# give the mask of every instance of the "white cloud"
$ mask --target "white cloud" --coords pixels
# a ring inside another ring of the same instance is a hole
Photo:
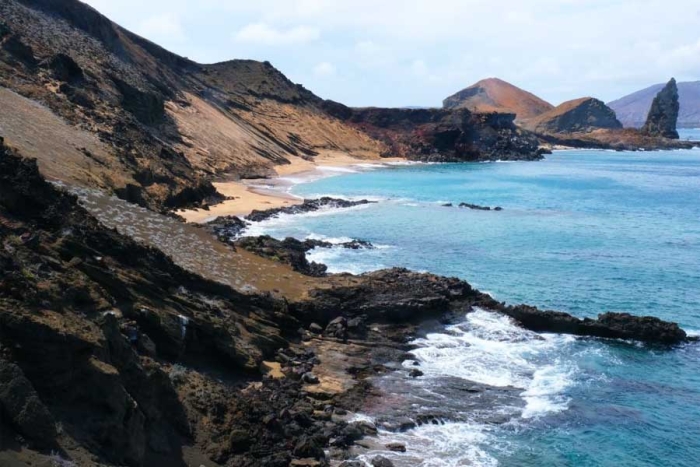
[[[283,45],[303,44],[315,41],[320,38],[320,32],[318,29],[306,26],[298,26],[284,30],[285,29],[277,29],[265,23],[254,23],[246,26],[236,33],[234,38],[237,42],[241,42],[272,46]]]
[[[651,84],[665,82],[671,75],[681,80],[700,80],[699,9],[698,0],[501,0],[303,0],[264,0],[248,1],[212,0],[86,0],[118,23],[197,61],[249,58],[270,61],[285,74],[329,98],[353,105],[438,105],[444,97],[484,77],[498,76],[555,103],[588,94],[609,101]],[[320,79],[317,66],[328,59],[337,70],[335,79]],[[232,31],[236,47],[231,47]]]
[[[314,67],[313,71],[316,76],[325,77],[335,75],[336,69],[334,65],[328,62],[321,62]]]

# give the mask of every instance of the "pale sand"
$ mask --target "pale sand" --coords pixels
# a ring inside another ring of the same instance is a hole
[[[276,166],[277,178],[258,180],[235,181],[212,183],[222,195],[233,198],[209,207],[209,210],[200,209],[182,210],[176,212],[188,222],[204,223],[220,216],[246,216],[254,210],[262,210],[299,204],[304,200],[286,192],[287,188],[291,187],[294,183],[279,177],[289,177],[315,179],[333,175],[332,170],[324,172],[323,168],[346,167],[362,164],[380,164],[405,160],[397,158],[375,159],[359,159],[338,151],[325,151],[314,158],[312,162],[296,157],[290,158],[291,164]]]

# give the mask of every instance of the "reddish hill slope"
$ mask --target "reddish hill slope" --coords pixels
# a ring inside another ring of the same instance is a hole
[[[471,86],[456,93],[443,101],[443,107],[447,109],[458,108],[465,108],[477,112],[492,112],[515,113],[517,121],[532,118],[552,109],[552,105],[533,94],[497,78],[489,78],[480,81]]]

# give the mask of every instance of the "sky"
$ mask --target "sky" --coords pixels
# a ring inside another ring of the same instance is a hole
[[[83,0],[122,26],[174,52],[204,64],[239,58],[267,60],[291,79],[320,96],[352,106],[440,106],[444,98],[486,77],[500,77],[555,104],[574,98],[592,96],[607,102],[674,76],[679,81],[700,81],[700,0],[180,0]]]

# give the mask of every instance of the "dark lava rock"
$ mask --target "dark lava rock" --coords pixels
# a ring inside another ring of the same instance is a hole
[[[406,452],[406,447],[404,444],[396,442],[392,442],[394,443],[390,443],[386,444],[386,448],[390,451],[395,452]]]
[[[381,456],[375,456],[371,461],[371,465],[374,467],[394,467],[394,466],[393,462],[385,457]]]
[[[660,91],[654,99],[650,108],[645,125],[641,129],[642,133],[649,136],[658,136],[673,139],[679,139],[679,135],[676,129],[678,116],[680,107],[678,89],[675,79],[671,78],[664,88]]]
[[[231,242],[240,237],[248,225],[245,221],[236,216],[221,216],[206,224],[206,225],[217,237],[220,241],[227,242]]]
[[[655,317],[644,317],[634,316],[627,313],[607,313],[599,315],[596,320],[588,318],[580,319],[563,312],[537,310],[537,308],[524,305],[508,307],[497,304],[497,310],[515,319],[521,326],[536,332],[545,332],[562,333],[585,336],[636,340],[647,343],[653,344],[674,345],[687,340],[687,334],[675,323],[667,322]]]
[[[381,141],[385,143],[387,149],[383,156],[400,157],[429,162],[455,162],[489,160],[540,160],[542,156],[538,149],[537,139],[532,133],[520,131],[515,124],[515,113],[476,113],[464,108],[454,109],[352,108],[330,101],[324,101],[322,107],[325,111]]]
[[[52,71],[53,75],[57,80],[73,84],[81,83],[86,78],[82,69],[69,55],[60,53],[53,56],[49,61],[43,63]]]
[[[7,416],[5,420],[15,426],[18,431],[25,437],[46,447],[53,445],[56,435],[55,423],[52,415],[40,399],[31,383],[25,376],[21,369],[15,364],[0,360],[0,414]]]
[[[246,452],[249,448],[251,444],[250,436],[246,430],[233,430],[229,436],[229,444],[231,451],[235,453],[239,453]]]
[[[525,128],[538,133],[588,133],[600,129],[622,129],[622,124],[617,120],[615,112],[603,102],[595,98],[587,97],[565,102],[525,123]]]
[[[459,207],[464,208],[468,208],[474,210],[479,210],[490,211],[492,207],[485,206],[481,206],[479,205],[463,202],[459,204]]]
[[[418,273],[402,268],[394,268],[364,274],[356,277],[362,280],[357,284],[339,285],[332,288],[321,288],[310,290],[308,300],[292,303],[292,310],[308,322],[326,322],[342,316],[349,320],[365,315],[367,322],[380,322],[404,324],[444,316],[447,311],[467,306],[470,299],[480,296],[469,284],[456,278],[446,278],[430,274]]]
[[[316,277],[321,277],[325,275],[327,270],[327,266],[317,263],[308,261],[305,253],[319,245],[319,241],[311,240],[307,240],[303,242],[292,238],[287,238],[281,241],[268,236],[260,236],[258,237],[245,237],[236,241],[235,246],[249,251],[261,256],[291,265],[294,270],[306,275]]]
[[[122,106],[133,115],[141,122],[147,125],[154,125],[161,122],[165,119],[165,101],[161,95],[148,91],[142,90],[115,76],[110,77],[122,96]]]
[[[37,63],[32,47],[24,43],[18,35],[12,35],[2,43],[2,48],[12,55],[17,60],[31,67],[35,66]]]
[[[295,457],[304,458],[323,459],[325,456],[324,450],[320,444],[316,439],[308,437],[304,437],[298,442],[294,448],[293,454]]]
[[[352,201],[328,197],[323,197],[319,199],[304,200],[302,204],[298,205],[270,209],[262,211],[255,210],[245,218],[252,222],[258,222],[279,216],[281,214],[299,214],[317,211],[323,208],[345,208],[374,203],[371,201],[366,200]]]
[[[414,378],[420,377],[424,375],[425,374],[421,371],[417,369],[413,369],[409,371],[409,377]]]
[[[319,381],[318,377],[309,372],[302,374],[302,382],[306,383],[307,384],[319,384]]]

